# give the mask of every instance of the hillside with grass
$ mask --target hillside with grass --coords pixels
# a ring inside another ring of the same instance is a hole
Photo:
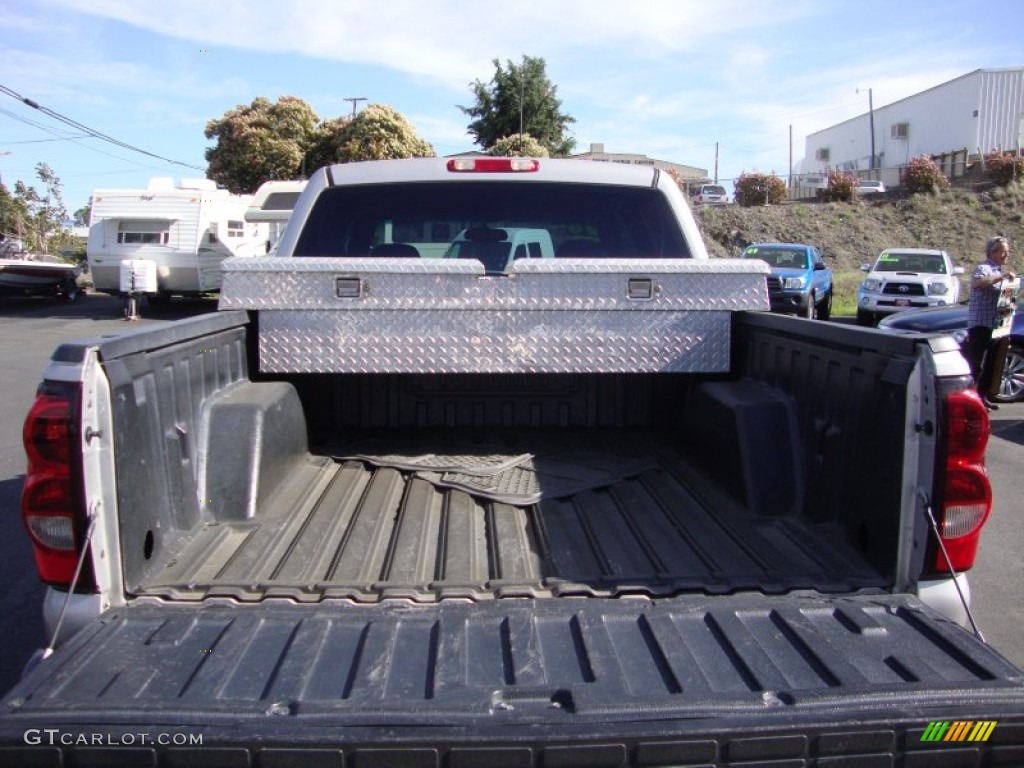
[[[754,207],[734,205],[696,208],[695,214],[711,257],[735,257],[751,242],[787,242],[806,243],[818,246],[833,271],[835,282],[833,314],[854,315],[857,288],[863,276],[859,265],[873,261],[882,250],[891,247],[913,247],[945,249],[957,264],[965,268],[962,297],[966,297],[967,279],[974,265],[983,259],[984,242],[994,234],[1003,234],[1011,240],[1010,266],[1016,271],[1024,271],[1024,186],[1019,184],[980,191],[953,189],[934,194],[918,194],[895,199],[830,203],[800,202]]]

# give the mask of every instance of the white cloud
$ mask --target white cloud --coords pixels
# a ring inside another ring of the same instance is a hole
[[[295,0],[284,9],[278,1],[184,0],[163,4],[158,15],[147,4],[126,0],[52,0],[57,4],[91,16],[123,22],[162,34],[207,45],[299,54],[320,58],[377,65],[428,78],[461,90],[468,81],[488,71],[491,58],[517,60],[522,53],[557,57],[578,50],[599,51],[612,43],[628,45],[633,55],[645,57],[705,49],[709,41],[739,35],[744,31],[777,26],[807,13],[812,6],[805,2],[770,3],[753,0],[726,0],[712,4],[696,0],[564,0],[555,7],[545,0],[523,0],[498,6],[482,6],[453,0],[425,3],[418,0],[389,0],[383,3],[341,2],[330,0]]]

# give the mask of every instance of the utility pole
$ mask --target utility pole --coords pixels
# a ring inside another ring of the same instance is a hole
[[[870,142],[870,150],[871,154],[870,163],[870,171],[876,170],[876,151],[873,106],[873,93],[872,88],[868,88],[869,104],[869,120]],[[858,88],[855,90],[859,94],[862,89]]]
[[[522,141],[524,117],[524,97],[525,81],[523,75],[522,68],[520,68],[520,102],[519,127],[520,151],[522,148]]]
[[[793,181],[793,128],[791,123],[789,126],[789,155],[788,176],[787,178],[790,197],[793,197],[793,190],[794,186]]]
[[[342,100],[348,101],[352,103],[352,117],[354,118],[356,115],[357,103],[361,101],[367,101],[367,97],[346,97]]]
[[[873,106],[873,98],[872,89],[868,88],[869,100],[869,122],[871,154],[871,170],[874,171],[876,166],[876,157],[875,136]]]

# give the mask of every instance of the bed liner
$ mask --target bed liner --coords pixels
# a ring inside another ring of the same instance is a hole
[[[718,593],[749,589],[772,593],[805,588],[839,593],[886,586],[888,581],[863,559],[835,524],[816,524],[796,515],[754,515],[675,448],[670,435],[643,430],[614,430],[607,433],[538,430],[510,433],[502,445],[433,436],[358,438],[335,447],[330,456],[311,456],[275,490],[258,516],[242,520],[205,522],[138,593],[181,599],[228,596],[246,601],[281,595],[304,601],[343,597],[367,603],[394,596],[427,603],[449,597],[483,600],[498,597],[665,595],[692,591]],[[435,453],[420,452],[428,444]]]

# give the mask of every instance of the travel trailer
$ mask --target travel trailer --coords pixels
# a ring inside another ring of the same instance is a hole
[[[306,180],[273,180],[265,182],[257,190],[245,214],[245,221],[253,223],[266,223],[269,227],[267,252],[271,255],[276,249],[276,245],[282,234],[296,202],[306,184]]]
[[[126,260],[148,260],[154,262],[157,279],[157,292],[147,294],[150,301],[166,300],[172,295],[194,296],[219,290],[221,283],[220,263],[230,256],[264,256],[269,247],[269,228],[266,223],[246,222],[245,213],[252,201],[252,195],[235,195],[206,179],[183,179],[177,187],[171,178],[153,178],[145,189],[98,189],[93,192],[87,255],[95,290],[115,294],[125,293],[121,278],[121,263]]]

